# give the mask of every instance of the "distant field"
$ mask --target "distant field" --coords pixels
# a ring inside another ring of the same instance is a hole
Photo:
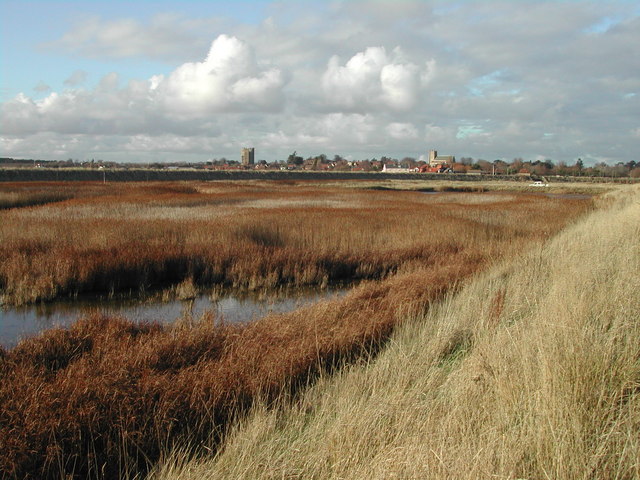
[[[349,182],[334,184],[296,181],[280,182],[242,182],[140,183],[52,183],[42,187],[51,202],[34,200],[33,184],[1,184],[0,194],[17,199],[16,207],[0,211],[0,286],[4,303],[20,304],[91,292],[140,291],[165,288],[195,290],[205,285],[221,284],[244,289],[328,284],[334,282],[364,282],[346,296],[242,326],[224,325],[212,315],[180,321],[174,326],[136,325],[124,319],[89,316],[67,330],[53,329],[8,351],[0,349],[0,467],[11,476],[47,478],[130,475],[144,470],[178,444],[191,444],[197,454],[217,446],[228,429],[259,397],[268,402],[297,392],[320,375],[346,362],[375,354],[400,322],[427,311],[430,305],[466,278],[498,260],[514,257],[546,240],[594,206],[591,197],[548,196],[542,193],[510,191],[464,192],[454,186],[435,185],[441,193],[428,193],[433,184],[414,185],[414,190],[398,190],[398,186]]]

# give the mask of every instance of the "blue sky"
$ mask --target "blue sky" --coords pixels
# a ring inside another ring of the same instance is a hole
[[[117,69],[126,81],[131,78],[146,78],[159,73],[170,71],[172,64],[171,60],[159,61],[139,56],[131,58],[87,58],[81,55],[69,55],[69,51],[59,50],[52,44],[53,40],[62,38],[69,28],[93,18],[99,18],[103,21],[116,21],[123,18],[133,19],[142,24],[146,23],[154,16],[161,13],[187,17],[220,17],[236,23],[258,24],[264,17],[271,2],[264,0],[226,2],[200,0],[180,2],[172,1],[125,1],[121,0],[64,2],[23,0],[19,1],[1,0],[2,52],[2,86],[0,100],[6,101],[31,87],[31,93],[36,97],[42,97],[44,93],[33,90],[41,81],[56,91],[63,91],[70,72],[81,70],[88,73],[87,83],[94,84],[105,75]]]
[[[120,161],[201,161],[222,157],[238,159],[241,146],[255,146],[258,159],[282,159],[295,150],[304,156],[322,153],[357,158],[421,156],[431,149],[460,156],[509,160],[516,157],[573,162],[579,157],[590,163],[636,160],[640,136],[640,3],[636,1],[362,1],[162,1],[58,2],[1,0],[0,155],[21,158],[97,158]]]

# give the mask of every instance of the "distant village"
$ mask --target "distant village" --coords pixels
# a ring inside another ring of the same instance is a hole
[[[361,172],[416,173],[439,173],[473,175],[511,175],[621,177],[640,178],[640,163],[635,161],[621,162],[611,165],[602,162],[587,167],[580,158],[572,162],[545,160],[525,160],[517,157],[510,161],[499,159],[493,161],[463,157],[457,160],[453,155],[441,155],[435,150],[431,150],[421,159],[406,157],[399,159],[384,156],[377,158],[358,160],[348,159],[336,154],[331,158],[324,154],[305,158],[293,152],[285,159],[277,161],[256,160],[256,152],[254,147],[243,147],[240,152],[240,160],[232,160],[222,157],[203,162],[185,162],[121,163],[93,159],[81,161],[76,159],[60,160],[45,160],[0,158],[0,168],[69,168],[109,170],[124,169],[185,170],[222,170],[226,171],[243,170],[270,171]]]

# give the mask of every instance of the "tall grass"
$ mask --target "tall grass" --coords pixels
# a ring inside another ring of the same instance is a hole
[[[255,479],[266,478],[369,479],[373,478],[640,479],[640,218],[640,189],[607,198],[609,203],[553,239],[476,277],[473,281],[397,330],[382,353],[368,364],[353,366],[330,378],[324,378],[292,405],[276,409],[256,406],[250,419],[234,430],[221,453],[209,460],[187,462],[178,453],[156,472],[155,478],[212,478]]]
[[[5,291],[14,292],[22,274],[59,292],[70,284],[109,288],[109,281],[136,287],[139,281],[169,279],[191,289],[200,281],[236,282],[249,286],[266,282],[302,284],[337,278],[373,278],[345,296],[285,314],[273,315],[245,326],[227,325],[208,314],[195,323],[187,321],[166,328],[154,324],[136,325],[124,319],[91,315],[67,329],[53,329],[0,354],[0,472],[7,478],[110,478],[141,473],[173,449],[187,444],[190,456],[215,450],[230,427],[259,399],[269,404],[292,394],[343,363],[366,357],[381,348],[399,323],[408,317],[418,316],[462,280],[501,256],[513,256],[553,234],[590,205],[584,201],[561,201],[538,196],[495,195],[491,198],[453,197],[453,202],[431,205],[428,196],[409,192],[372,192],[272,185],[204,185],[195,191],[149,192],[126,189],[117,194],[73,199],[61,204],[4,213],[2,270]],[[445,347],[445,359],[463,350],[472,338],[462,332],[462,343]]]

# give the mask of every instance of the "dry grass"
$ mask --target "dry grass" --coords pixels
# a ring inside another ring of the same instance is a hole
[[[324,378],[292,405],[276,409],[256,406],[250,419],[234,430],[218,457],[191,463],[178,453],[156,472],[155,478],[312,479],[416,479],[420,478],[467,479],[640,479],[640,224],[640,190],[636,188],[604,199],[601,209],[547,242],[476,277],[472,282],[395,332],[384,351],[368,364],[351,366],[332,378]]]
[[[6,298],[15,300],[25,289],[45,286],[53,294],[170,282],[183,295],[192,295],[200,282],[227,282],[251,288],[262,285],[324,283],[336,279],[373,278],[344,297],[310,306],[288,314],[272,315],[245,326],[224,325],[208,315],[196,322],[180,322],[172,327],[133,324],[123,319],[89,315],[68,329],[54,329],[0,354],[0,472],[7,478],[38,478],[135,476],[177,446],[188,444],[189,456],[215,448],[226,431],[259,398],[268,405],[299,390],[333,367],[374,354],[403,320],[423,314],[433,302],[495,258],[518,253],[555,233],[589,206],[590,201],[553,199],[537,196],[495,196],[491,202],[479,202],[470,197],[432,206],[429,196],[418,193],[322,188],[301,184],[215,184],[216,192],[204,192],[211,184],[194,187],[175,185],[118,186],[119,191],[69,200],[60,204],[2,212],[2,280]],[[268,202],[295,199],[339,200],[341,207],[275,207]],[[442,347],[442,363],[460,354],[474,338],[462,332]],[[183,214],[166,220],[139,220],[129,212],[183,208]],[[190,219],[189,210],[204,207],[217,213],[209,219]],[[248,202],[262,202],[260,208],[238,208]],[[27,299],[43,298],[47,295],[32,293]],[[502,299],[493,310],[503,311]]]

